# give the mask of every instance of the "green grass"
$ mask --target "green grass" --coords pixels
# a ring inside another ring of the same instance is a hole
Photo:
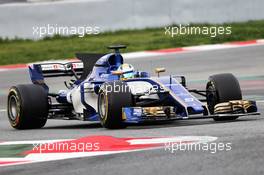
[[[139,30],[125,30],[114,32],[108,32],[97,35],[88,35],[82,38],[75,36],[66,37],[56,36],[35,41],[31,40],[13,39],[15,40],[0,39],[0,65],[23,63],[53,59],[57,59],[72,58],[76,52],[103,53],[109,52],[105,47],[112,44],[125,44],[129,47],[124,52],[148,50],[196,45],[220,43],[234,41],[240,41],[264,38],[264,20],[257,21],[252,21],[241,23],[234,23],[224,24],[220,26],[232,26],[232,35],[219,35],[213,38],[208,35],[179,35],[172,37],[164,34],[164,28],[155,28]],[[212,26],[208,24],[201,24],[197,25],[191,24],[194,26]],[[213,25],[218,26],[220,25]]]
[[[0,148],[0,158],[4,158],[11,157],[9,158],[16,157],[14,158],[20,157],[24,157],[26,156],[22,153],[26,151],[31,151],[33,149],[33,145],[31,144],[22,144],[20,145],[1,145]]]

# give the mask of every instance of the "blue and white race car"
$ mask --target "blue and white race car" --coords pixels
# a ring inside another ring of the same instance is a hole
[[[109,49],[113,49],[114,53],[104,55],[98,54],[76,54],[76,56],[81,62],[35,64],[29,66],[29,71],[32,82],[32,84],[19,85],[11,87],[8,96],[8,117],[12,127],[19,129],[23,129],[42,128],[46,123],[47,119],[74,119],[86,121],[100,121],[103,127],[108,128],[124,128],[130,123],[141,123],[151,121],[165,121],[187,119],[213,118],[215,120],[234,120],[241,116],[259,114],[257,110],[256,102],[252,101],[242,100],[241,92],[238,80],[231,74],[227,73],[210,76],[205,90],[189,89],[186,86],[186,81],[184,76],[171,75],[167,76],[159,76],[160,73],[166,70],[163,68],[156,68],[157,77],[150,77],[147,72],[135,71],[132,65],[123,62],[123,58],[119,51],[126,46],[120,45],[118,46],[110,46]],[[49,77],[59,77],[62,76],[70,76],[75,77],[75,81],[65,82],[66,90],[61,90],[57,93],[51,93],[49,87],[43,79]],[[199,95],[202,99],[197,99]]]

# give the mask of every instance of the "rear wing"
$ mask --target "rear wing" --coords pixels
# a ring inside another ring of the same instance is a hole
[[[80,80],[84,80],[89,74],[92,70],[94,65],[98,59],[102,57],[105,54],[97,54],[81,53],[77,53],[76,56],[80,61],[71,61],[62,63],[49,63],[33,64],[29,66],[29,69],[30,77],[33,83],[39,83],[43,84],[44,82],[44,78],[49,77],[74,76],[73,69],[75,73],[75,74],[81,76],[77,79]]]
[[[73,68],[77,75],[81,75],[83,71],[83,63],[79,61],[80,62],[76,62],[58,63],[51,63],[37,64],[33,64],[33,65],[29,67],[29,69],[33,69],[37,70],[41,73],[43,77],[52,77],[69,76],[73,76],[72,69]]]

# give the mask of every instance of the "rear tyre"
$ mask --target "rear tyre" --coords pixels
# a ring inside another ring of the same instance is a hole
[[[229,73],[224,73],[226,74],[219,74],[213,75],[209,77],[209,82],[207,83],[206,90],[206,95],[208,108],[210,113],[214,115],[214,108],[216,104],[233,100],[240,100],[242,99],[242,95],[239,83],[235,76],[234,75]],[[217,121],[230,120],[234,120],[238,118],[239,117],[224,117],[218,118],[220,117],[214,117],[214,120]]]
[[[42,128],[46,123],[48,115],[48,97],[46,92],[43,87],[33,84],[27,84],[25,85],[19,85],[11,87],[9,91],[7,108],[8,116],[10,123],[13,128],[20,129],[31,129]]]
[[[98,98],[98,112],[102,126],[109,129],[116,129],[125,128],[126,126],[122,117],[122,107],[128,107],[132,106],[132,95],[127,84],[125,82],[118,81],[114,82],[105,83],[99,91]]]

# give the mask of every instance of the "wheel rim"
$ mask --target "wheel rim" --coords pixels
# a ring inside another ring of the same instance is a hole
[[[99,106],[99,110],[100,116],[103,120],[105,118],[107,111],[106,112],[107,108],[107,105],[106,98],[104,93],[101,93],[100,95]]]
[[[8,110],[9,116],[13,121],[16,120],[16,119],[18,115],[18,105],[17,98],[13,95],[12,95],[9,100]]]
[[[212,83],[208,86],[207,91],[207,97],[206,95],[207,99],[207,102],[210,113],[213,114],[214,112],[214,106],[216,105],[217,101],[216,90],[213,84]]]

